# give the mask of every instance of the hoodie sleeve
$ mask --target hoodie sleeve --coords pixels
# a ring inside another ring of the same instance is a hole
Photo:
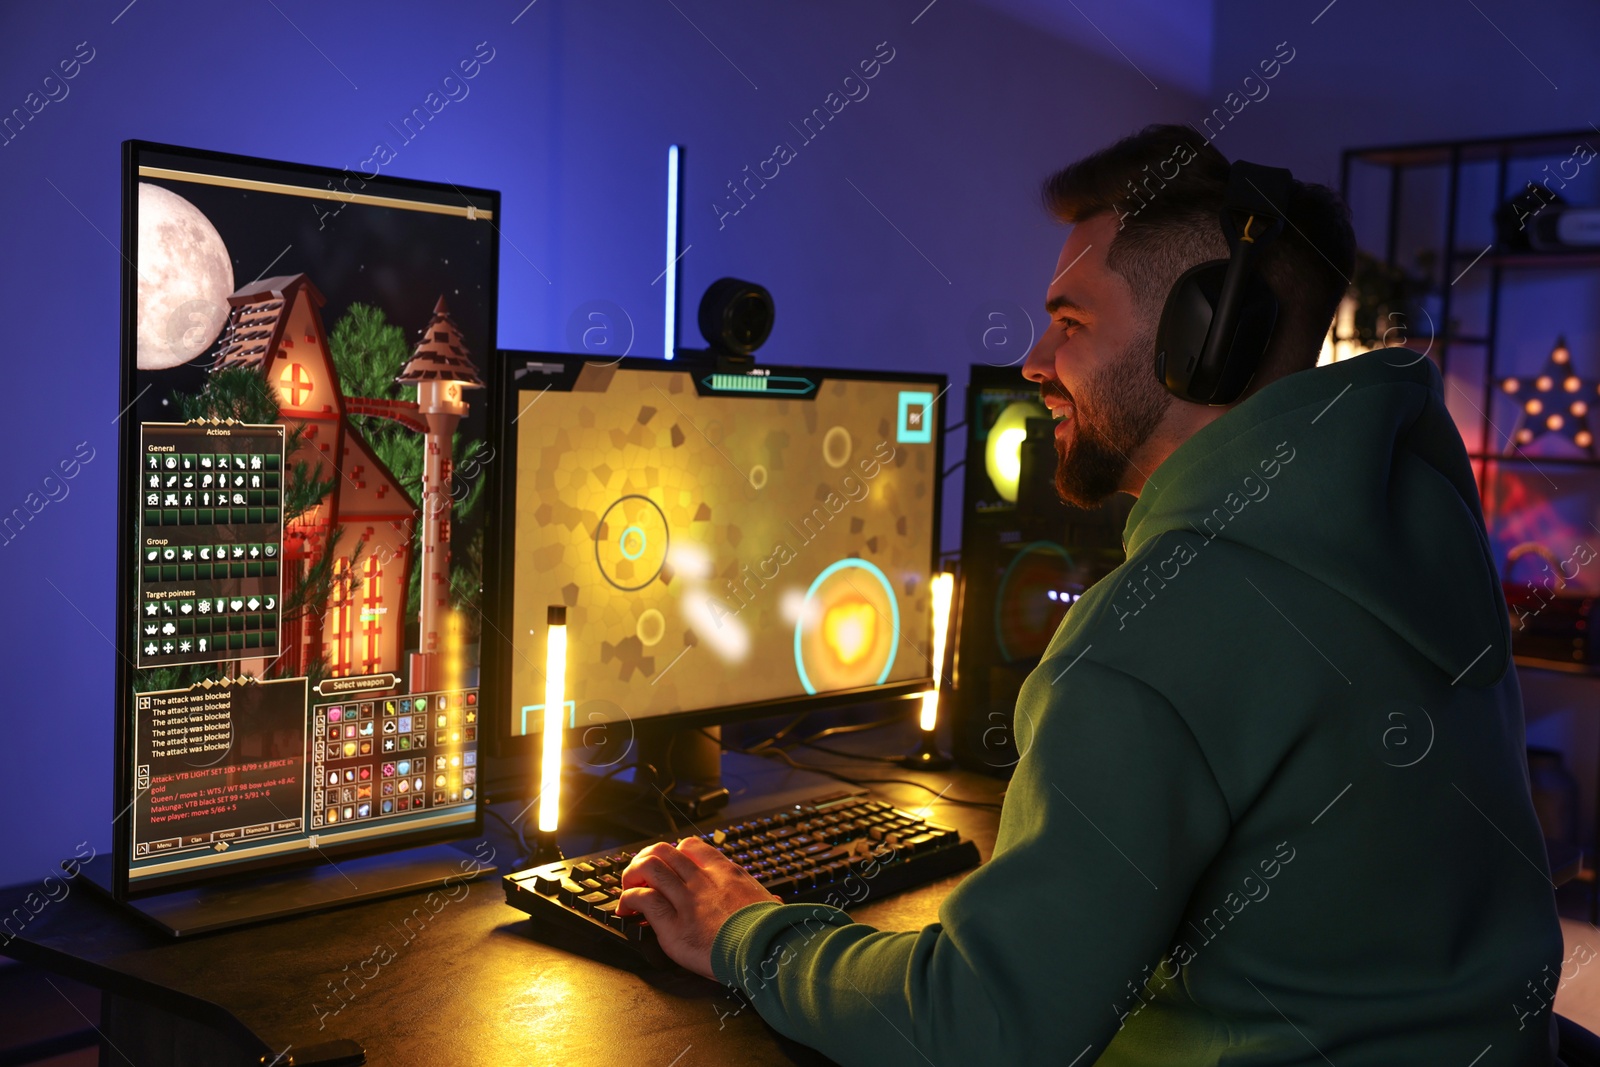
[[[824,905],[757,903],[727,919],[712,948],[716,979],[742,992],[772,1027],[846,1065],[1070,1062],[1085,1051],[1103,1049],[1139,1002],[1134,994],[1171,944],[1192,888],[1225,839],[1230,822],[1227,806],[1195,739],[1166,699],[1135,678],[1087,659],[1076,662],[1071,648],[1044,662],[1024,685],[1016,713],[1021,759],[1006,797],[994,856],[953,890],[940,908],[940,921],[915,932],[880,932]]]

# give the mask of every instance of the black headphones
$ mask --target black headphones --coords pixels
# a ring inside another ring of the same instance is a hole
[[[1290,171],[1237,160],[1231,164],[1225,206],[1219,219],[1231,250],[1229,259],[1208,261],[1188,269],[1176,281],[1165,302],[1156,336],[1155,372],[1168,391],[1181,400],[1218,406],[1231,403],[1244,392],[1260,365],[1272,336],[1280,305],[1259,270],[1260,253],[1282,232],[1292,187]]]

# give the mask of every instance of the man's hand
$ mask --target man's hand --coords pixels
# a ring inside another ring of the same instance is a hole
[[[712,944],[724,921],[739,909],[756,902],[781,901],[700,837],[682,839],[677,847],[658,841],[637,854],[623,874],[619,914],[639,913],[650,923],[665,953],[677,963],[704,977],[713,978],[710,955]]]

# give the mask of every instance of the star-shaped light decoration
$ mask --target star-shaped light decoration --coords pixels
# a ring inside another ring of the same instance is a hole
[[[1508,455],[1518,446],[1527,445],[1546,432],[1553,432],[1565,436],[1592,458],[1598,458],[1595,447],[1595,435],[1588,423],[1589,410],[1600,392],[1600,383],[1582,378],[1573,370],[1570,352],[1563,337],[1559,337],[1544,368],[1535,376],[1503,378],[1501,389],[1517,401],[1520,407],[1517,423],[1505,448]]]

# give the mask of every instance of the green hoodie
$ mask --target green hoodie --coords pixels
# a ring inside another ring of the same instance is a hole
[[[1508,618],[1468,461],[1431,360],[1390,348],[1271,383],[1186,441],[1153,474],[1126,524],[1127,561],[1075,603],[1017,700],[1018,761],[992,858],[946,897],[937,923],[915,932],[879,932],[827,906],[755,904],[724,923],[711,951],[716,978],[743,992],[772,1027],[848,1065],[1034,1063],[1123,1065],[1448,1064],[1535,1064],[1553,1063],[1553,992],[1563,946],[1526,771],[1520,689],[1511,663]]]

